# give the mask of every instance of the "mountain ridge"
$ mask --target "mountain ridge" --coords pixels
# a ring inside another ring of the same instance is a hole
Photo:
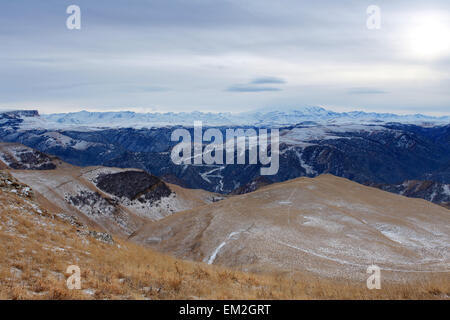
[[[450,116],[430,116],[421,114],[401,115],[390,113],[382,113],[358,111],[344,112],[336,112],[320,107],[302,107],[271,110],[257,110],[238,113],[220,112],[216,113],[195,111],[191,112],[139,113],[127,111],[93,112],[83,111],[67,113],[40,114],[35,110],[2,112],[8,116],[22,117],[25,121],[24,125],[28,128],[39,128],[45,126],[55,128],[63,128],[79,126],[85,127],[136,128],[172,126],[180,125],[193,127],[194,121],[203,121],[205,126],[276,126],[274,127],[293,125],[305,121],[315,121],[321,123],[344,123],[348,122],[359,123],[382,123],[395,122],[427,125],[434,124],[443,124],[450,123]]]

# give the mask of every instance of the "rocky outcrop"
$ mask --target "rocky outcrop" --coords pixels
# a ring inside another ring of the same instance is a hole
[[[6,164],[9,168],[19,170],[52,170],[56,168],[56,166],[53,162],[53,159],[49,156],[39,151],[23,146],[15,144],[0,144],[0,160]]]
[[[243,194],[255,191],[262,187],[266,186],[273,183],[272,181],[267,178],[263,176],[259,176],[243,186],[240,187],[232,191],[231,194],[234,195]]]
[[[7,192],[10,192],[30,199],[34,198],[34,193],[32,189],[28,186],[20,182],[13,177],[8,173],[3,171],[0,171],[0,190]]]
[[[102,197],[98,192],[93,192],[84,190],[81,190],[77,195],[67,194],[65,198],[70,204],[77,208],[84,213],[90,216],[96,215],[100,215],[113,216],[116,210],[116,204],[110,199]]]
[[[89,236],[99,241],[109,244],[114,244],[114,241],[112,237],[109,233],[104,232],[100,232],[91,230],[77,230],[79,235],[82,236]]]
[[[114,242],[113,238],[110,233],[96,231],[94,230],[89,230],[85,225],[80,222],[79,221],[77,217],[63,213],[60,213],[55,215],[56,217],[65,222],[77,228],[77,232],[79,236],[88,236],[108,244],[114,244]]]

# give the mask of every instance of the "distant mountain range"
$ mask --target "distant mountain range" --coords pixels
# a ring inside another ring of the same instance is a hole
[[[91,112],[83,111],[71,113],[59,113],[37,116],[37,111],[19,111],[15,114],[24,118],[26,128],[54,128],[87,127],[144,128],[180,125],[185,126],[193,126],[194,121],[202,121],[204,126],[287,126],[309,121],[321,124],[329,124],[360,123],[364,124],[396,122],[425,125],[450,123],[450,116],[434,117],[420,114],[408,115],[399,115],[387,113],[369,113],[361,111],[345,112],[340,113],[328,110],[321,107],[305,107],[301,108],[278,108],[274,110],[266,110],[238,113],[206,113],[197,111],[176,113],[137,113],[128,111],[110,112]],[[14,115],[14,110],[5,114]]]
[[[78,166],[89,166],[96,165],[143,169],[169,182],[186,187],[222,193],[243,193],[256,190],[262,185],[284,181],[304,176],[313,177],[328,173],[406,196],[419,197],[447,206],[450,201],[449,189],[450,179],[450,121],[447,117],[403,116],[357,112],[338,113],[315,107],[273,112],[245,113],[240,115],[195,113],[139,114],[130,112],[102,113],[81,112],[68,114],[41,115],[36,111],[11,111],[0,113],[0,141],[20,143]],[[246,127],[252,128],[277,126],[280,131],[280,169],[277,174],[261,180],[260,171],[261,165],[175,165],[170,158],[171,149],[177,142],[171,141],[170,136],[175,127],[183,127],[192,131],[193,120],[213,119],[217,122],[204,120],[204,127],[229,120],[229,125],[216,126],[223,132],[228,128]],[[410,181],[417,181],[418,188],[404,188]],[[154,119],[144,123],[145,118]]]

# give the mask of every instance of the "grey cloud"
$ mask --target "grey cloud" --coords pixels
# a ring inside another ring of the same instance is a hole
[[[389,92],[375,88],[361,87],[357,87],[359,88],[352,88],[347,91],[348,94],[386,94]]]
[[[281,89],[276,87],[253,86],[244,85],[235,85],[228,88],[227,91],[234,92],[257,92],[276,91],[281,91]]]
[[[285,82],[283,79],[275,77],[259,77],[254,79],[247,84],[237,84],[232,86],[227,89],[227,91],[234,92],[256,92],[277,91],[281,91],[282,89],[278,87],[268,86],[264,86],[262,85],[279,84],[284,84]]]
[[[165,87],[160,87],[154,86],[156,87],[149,86],[147,87],[142,87],[139,89],[143,92],[163,92],[170,91],[170,89]]]
[[[260,78],[256,78],[251,81],[251,84],[285,84],[286,82],[286,81],[280,78],[274,77],[258,77]]]
[[[401,54],[402,35],[395,33],[408,25],[399,18],[408,17],[410,12],[421,12],[427,8],[445,13],[450,12],[450,2],[446,0],[412,0],[384,1],[379,4],[382,10],[382,29],[375,31],[366,29],[366,9],[371,1],[351,0],[345,1],[325,0],[318,2],[303,0],[214,0],[95,0],[45,0],[15,0],[2,3],[0,13],[0,104],[34,106],[69,104],[100,108],[105,105],[118,104],[139,106],[156,105],[162,110],[187,111],[194,107],[209,111],[221,108],[230,111],[240,111],[257,106],[276,106],[283,102],[294,105],[309,104],[325,104],[348,107],[364,105],[376,109],[400,110],[400,106],[413,109],[427,105],[427,110],[448,110],[450,99],[447,88],[448,84],[442,75],[450,66],[448,55],[436,63],[404,61]],[[65,28],[66,7],[74,2],[82,8],[82,30],[70,31]],[[379,73],[372,78],[371,71],[377,64],[386,70],[388,78],[395,79],[387,83]],[[418,72],[414,82],[397,76],[403,72]],[[230,94],[227,92],[268,92],[282,90],[283,94]]]

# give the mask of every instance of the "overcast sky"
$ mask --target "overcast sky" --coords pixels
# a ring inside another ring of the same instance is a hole
[[[64,0],[16,0],[0,2],[0,109],[36,108],[44,113],[86,110],[129,110],[142,112],[221,111],[239,112],[260,108],[322,106],[336,111],[359,110],[403,113],[450,114],[450,1],[335,0],[321,1],[278,0]],[[71,3],[81,7],[81,30],[70,30],[66,28],[67,8]],[[367,29],[367,6],[374,4],[381,8],[381,29]]]

